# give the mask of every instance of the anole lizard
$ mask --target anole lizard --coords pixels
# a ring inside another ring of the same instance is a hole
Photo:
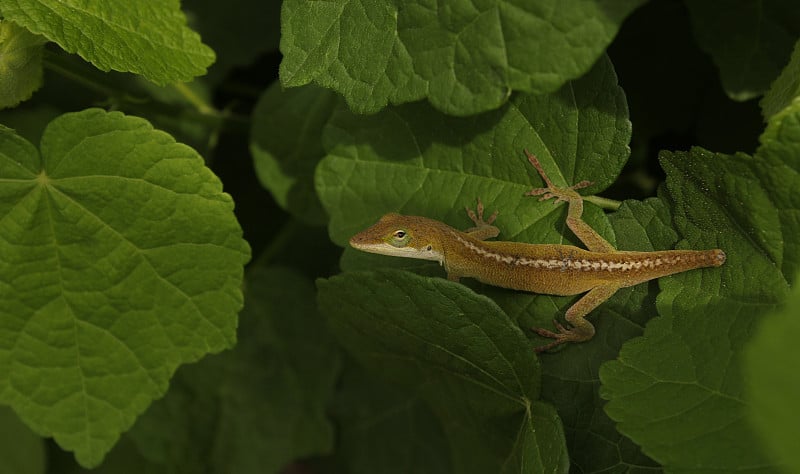
[[[476,226],[462,232],[436,220],[393,213],[386,214],[374,225],[352,237],[349,244],[354,248],[373,253],[436,261],[443,265],[450,280],[457,281],[462,277],[470,277],[491,285],[541,294],[560,295],[587,293],[566,311],[567,328],[554,320],[558,333],[542,328],[532,328],[540,335],[554,339],[551,343],[535,348],[539,353],[563,343],[585,341],[593,337],[595,329],[585,317],[619,289],[657,278],[703,267],[721,266],[727,258],[722,250],[673,250],[646,252],[619,251],[582,220],[583,199],[575,190],[591,185],[585,181],[566,188],[556,187],[547,176],[537,158],[525,150],[528,159],[544,180],[546,187],[531,190],[525,195],[542,196],[540,200],[555,198],[555,203],[562,201],[568,202],[567,225],[588,250],[568,245],[523,243],[485,240],[499,235],[499,229],[493,225],[497,211],[484,222],[482,202],[478,200],[477,213],[467,208],[467,213]]]

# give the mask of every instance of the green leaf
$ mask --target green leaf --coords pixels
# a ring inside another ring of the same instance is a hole
[[[337,97],[329,91],[313,86],[284,90],[275,82],[261,97],[253,113],[253,121],[250,139],[250,147],[258,177],[262,185],[270,191],[280,206],[304,222],[310,224],[324,224],[327,218],[314,189],[314,169],[324,153],[321,141],[322,128],[330,117],[338,102]]]
[[[451,115],[468,115],[497,108],[508,100],[514,90],[539,94],[552,92],[587,72],[603,53],[627,15],[643,2],[639,0],[608,2],[593,0],[538,0],[495,0],[479,3],[459,1],[428,5],[391,0],[311,2],[300,0],[287,0],[283,4],[281,50],[284,56],[280,72],[282,85],[292,87],[313,82],[343,94],[350,107],[358,113],[375,113],[389,103],[399,104],[427,98],[435,108]]]
[[[30,431],[9,408],[0,406],[0,474],[44,474],[46,465],[45,446],[42,438]]]
[[[751,208],[758,225],[764,224],[762,228],[751,231],[752,238],[757,240],[771,256],[782,272],[784,277],[792,284],[800,269],[800,240],[794,237],[800,235],[800,219],[798,209],[797,189],[800,189],[800,98],[770,118],[765,131],[760,138],[761,144],[756,153],[755,158],[758,162],[754,169],[769,200],[765,205],[768,209],[763,209],[747,204]],[[780,230],[776,232],[767,230],[773,228],[777,225]],[[766,215],[771,220],[764,222]]]
[[[448,452],[447,441],[440,422],[417,393],[402,390],[395,385],[383,383],[350,363],[341,378],[332,411],[339,427],[337,453],[347,468],[346,472],[354,474],[403,474],[419,470],[424,465],[426,474],[448,474],[452,472],[452,462],[444,454]]]
[[[779,464],[787,468],[786,472],[800,472],[800,454],[797,449],[796,440],[800,438],[800,426],[793,415],[795,406],[800,398],[800,378],[792,365],[800,356],[797,342],[800,337],[800,287],[796,287],[790,295],[783,309],[759,323],[758,332],[745,350],[745,374],[747,392],[750,403],[750,417],[769,452]]]
[[[210,357],[196,364],[184,367],[178,372],[166,397],[154,403],[150,410],[142,416],[130,433],[147,458],[166,467],[181,466],[181,472],[278,472],[293,459],[327,453],[333,448],[333,429],[325,414],[326,404],[331,397],[339,366],[338,347],[324,328],[315,305],[313,281],[289,269],[257,267],[248,273],[245,306],[240,319],[239,342],[233,351]]]
[[[123,436],[99,467],[88,469],[77,464],[74,459],[65,452],[54,448],[48,452],[48,472],[56,472],[60,474],[140,474],[144,473],[153,474],[158,474],[162,472],[159,465],[149,462],[140,452],[132,440],[127,436]]]
[[[723,86],[730,97],[739,100],[746,100],[761,95],[778,75],[785,64],[800,33],[800,11],[795,0],[736,0],[728,2],[721,8],[719,3],[699,0],[686,1],[693,22],[695,35],[702,48],[710,55],[719,69]]]
[[[800,96],[800,39],[795,44],[795,46],[789,62],[764,96],[760,102],[764,118],[768,119],[786,107],[795,99]]]
[[[42,56],[43,46],[46,41],[42,37],[33,34],[11,22],[0,19],[0,109],[15,106],[20,102],[29,99],[35,90],[41,86],[42,80]]]
[[[242,304],[240,285],[249,250],[233,213],[233,202],[198,154],[142,120],[120,114],[93,109],[62,115],[49,124],[41,139],[41,151],[6,128],[0,131],[0,211],[3,239],[0,245],[0,328],[0,400],[11,405],[28,425],[41,435],[52,436],[84,465],[95,466],[137,416],[166,391],[169,379],[179,365],[232,346],[235,340],[236,315]]]
[[[173,82],[185,82],[203,74],[215,58],[214,52],[200,41],[199,34],[188,28],[178,0],[163,0],[156,2],[131,2],[124,0],[107,0],[100,2],[89,2],[74,0],[5,0],[1,9],[4,17],[60,45],[67,52],[76,53],[103,71],[112,70],[139,74],[151,81],[161,85]]]
[[[800,185],[795,147],[800,133],[797,123],[800,107],[772,119],[756,156],[713,154],[697,148],[688,153],[662,153],[662,162],[667,173],[668,197],[673,201],[675,224],[683,239],[678,248],[722,248],[728,253],[728,262],[720,268],[682,274],[658,281],[663,291],[656,300],[660,317],[649,321],[643,337],[626,343],[616,361],[605,364],[600,371],[603,397],[610,401],[606,409],[621,431],[634,440],[646,453],[672,471],[702,472],[708,469],[770,471],[771,467],[746,419],[749,410],[743,393],[742,350],[750,338],[758,315],[773,310],[787,292],[787,272],[797,269],[797,204],[790,191]]]
[[[527,340],[516,325],[488,298],[478,295],[462,285],[437,278],[425,278],[404,271],[387,270],[379,272],[354,272],[318,281],[319,304],[337,338],[369,370],[418,392],[441,421],[451,451],[443,455],[453,467],[453,472],[566,472],[568,464],[560,421],[552,407],[538,400],[540,389],[540,368]]]
[[[521,150],[527,149],[536,154],[557,184],[572,184],[588,178],[595,183],[586,193],[598,192],[613,181],[627,158],[631,130],[624,95],[618,86],[611,64],[604,58],[586,76],[570,83],[557,92],[543,96],[518,95],[500,110],[469,118],[453,118],[438,114],[425,104],[412,104],[387,110],[370,117],[357,116],[341,108],[336,112],[326,128],[323,140],[328,153],[317,168],[316,177],[317,192],[331,219],[329,228],[332,240],[342,245],[355,233],[372,224],[383,214],[390,211],[433,217],[460,228],[471,226],[464,210],[465,206],[474,207],[476,198],[481,198],[491,212],[498,209],[502,239],[532,242],[561,242],[564,237],[563,208],[522,196],[525,192],[541,183]]]

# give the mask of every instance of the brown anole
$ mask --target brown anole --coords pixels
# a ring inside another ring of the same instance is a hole
[[[644,252],[617,250],[582,219],[583,199],[575,190],[592,184],[586,181],[564,188],[555,186],[547,176],[537,158],[525,150],[529,161],[537,170],[547,186],[529,191],[526,195],[541,196],[540,200],[555,198],[555,202],[568,202],[567,225],[586,247],[585,249],[569,245],[524,243],[485,240],[499,235],[499,229],[492,224],[497,216],[496,212],[484,222],[482,203],[478,200],[477,213],[467,208],[467,213],[476,226],[462,232],[436,220],[417,216],[407,216],[394,213],[386,214],[374,225],[352,237],[349,243],[356,249],[380,254],[436,261],[443,265],[450,280],[457,281],[462,277],[470,277],[490,285],[540,294],[559,295],[585,294],[566,311],[567,327],[554,320],[557,332],[541,328],[532,328],[540,335],[554,339],[551,343],[535,348],[538,353],[563,343],[585,341],[593,337],[595,329],[585,316],[620,289],[653,279],[698,268],[721,266],[727,258],[723,250],[671,250]]]

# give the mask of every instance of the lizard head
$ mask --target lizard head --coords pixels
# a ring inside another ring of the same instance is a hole
[[[390,213],[383,216],[377,223],[352,237],[349,242],[352,247],[367,252],[393,256],[421,259],[442,262],[444,258],[441,240],[441,234],[446,226],[438,221],[418,216],[407,216],[394,213]]]

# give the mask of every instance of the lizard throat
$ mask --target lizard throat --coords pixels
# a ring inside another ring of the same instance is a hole
[[[356,249],[372,253],[391,256],[435,261],[441,264],[444,260],[443,254],[429,246],[418,249],[413,247],[396,247],[382,243],[373,244],[355,243],[351,241],[351,245]]]

